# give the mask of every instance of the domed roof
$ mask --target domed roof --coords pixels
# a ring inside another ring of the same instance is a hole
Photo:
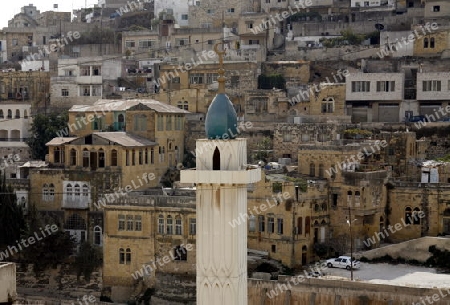
[[[213,100],[210,106],[209,106],[205,121],[205,126],[206,136],[210,139],[235,139],[238,133],[237,128],[237,115],[232,103],[228,97],[225,93],[218,93]]]

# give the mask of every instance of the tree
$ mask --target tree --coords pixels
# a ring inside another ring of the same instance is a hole
[[[62,225],[52,218],[48,216],[40,217],[36,209],[33,204],[29,209],[28,220],[28,229],[22,237],[24,239],[35,236],[36,233],[41,239],[23,250],[23,260],[27,263],[33,264],[33,269],[36,275],[43,271],[47,268],[51,266],[55,267],[58,263],[62,263],[66,259],[72,254],[75,244],[75,239],[62,230]],[[41,231],[47,225],[55,225],[59,227],[59,230],[49,235],[43,236]]]
[[[19,240],[22,232],[26,229],[25,220],[24,221],[23,211],[21,207],[17,205],[16,196],[11,186],[6,186],[6,179],[4,173],[3,178],[0,175],[0,245],[3,246],[11,245],[11,246],[16,244],[16,240]]]
[[[47,148],[45,144],[60,134],[64,134],[64,131],[67,131],[66,135],[68,135],[67,125],[68,119],[67,113],[57,114],[53,113],[47,115],[43,114],[39,114],[34,117],[33,122],[31,126],[30,133],[30,137],[27,141],[32,153],[32,157],[35,159],[45,160],[45,156],[47,153]]]
[[[80,247],[80,250],[75,260],[75,266],[77,273],[77,279],[79,279],[80,275],[83,275],[86,281],[89,281],[91,276],[92,272],[102,265],[102,253],[99,248],[94,246],[88,242],[83,242]]]
[[[256,148],[257,148],[253,156],[254,161],[263,161],[267,163],[269,155],[269,152],[272,148],[272,143],[270,137],[264,137],[261,141],[257,143]]]

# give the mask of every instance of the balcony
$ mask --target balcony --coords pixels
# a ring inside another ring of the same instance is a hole
[[[244,45],[242,44],[240,47],[241,49],[246,50],[254,50],[262,48],[260,47],[262,46],[258,44]]]
[[[197,170],[193,169],[180,171],[181,176],[180,181],[183,183],[190,183],[194,182],[197,183],[220,184],[245,184],[258,182],[261,178],[261,168],[246,170],[233,171]]]

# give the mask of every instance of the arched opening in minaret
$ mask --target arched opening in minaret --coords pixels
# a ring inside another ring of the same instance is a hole
[[[220,170],[220,152],[218,148],[216,146],[216,148],[213,154],[213,170]]]

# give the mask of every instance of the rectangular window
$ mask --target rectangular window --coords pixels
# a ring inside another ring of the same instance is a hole
[[[189,234],[192,235],[196,235],[196,219],[194,218],[190,218],[189,221]]]
[[[258,218],[258,226],[259,232],[264,232],[265,230],[265,217],[263,215],[259,215]]]
[[[252,29],[253,27],[253,23],[248,23],[246,24],[248,29]]]
[[[190,84],[203,84],[204,82],[204,74],[202,73],[191,73],[190,76]]]
[[[158,115],[157,120],[157,130],[159,131],[163,131],[164,129],[164,119],[163,115]]]
[[[80,76],[90,76],[90,66],[83,66],[81,67],[80,68]]]
[[[171,115],[167,115],[166,118],[166,130],[172,130],[172,117]]]
[[[181,16],[181,20],[188,20],[188,15],[186,14],[182,14]]]
[[[181,218],[177,218],[176,221],[175,234],[178,235],[182,235],[182,220]]]
[[[153,41],[151,40],[139,40],[139,48],[151,48],[153,43]]]
[[[395,91],[395,81],[377,81],[377,92],[391,92]]]
[[[92,66],[92,75],[96,76],[100,76],[101,74],[101,66]]]
[[[135,231],[142,231],[142,217],[140,215],[136,215],[135,218]]]
[[[278,218],[277,221],[277,233],[279,234],[283,234],[283,220],[282,218]]]
[[[133,217],[132,215],[128,215],[126,216],[127,222],[127,231],[133,231]]]
[[[135,41],[133,40],[126,40],[125,43],[125,47],[130,48],[134,48],[135,46]]]
[[[370,81],[352,81],[352,92],[370,92]]]
[[[167,217],[166,234],[171,235],[173,235],[173,219],[171,217]]]
[[[274,218],[272,217],[268,217],[268,233],[273,233],[275,232],[274,227]]]
[[[67,89],[61,89],[61,96],[65,96],[65,97],[69,96],[69,90]]]
[[[18,39],[12,39],[12,46],[17,46],[18,44]]]
[[[176,115],[175,128],[175,130],[183,130],[183,116],[181,115]]]
[[[125,216],[123,215],[118,215],[118,230],[121,231],[125,230]]]
[[[260,41],[258,40],[249,40],[249,45],[259,45],[260,43]]]
[[[207,73],[206,76],[206,83],[208,84],[212,84],[212,83],[217,81],[218,75],[217,73]]]
[[[235,11],[235,9],[233,8],[228,8],[227,11],[229,13],[234,13]]]
[[[163,219],[162,214],[159,218],[158,223],[158,234],[164,234],[164,227],[165,223],[164,222],[164,217]]]
[[[437,91],[441,91],[441,81],[433,80],[429,80],[431,81],[423,81],[423,90],[424,92]]]

